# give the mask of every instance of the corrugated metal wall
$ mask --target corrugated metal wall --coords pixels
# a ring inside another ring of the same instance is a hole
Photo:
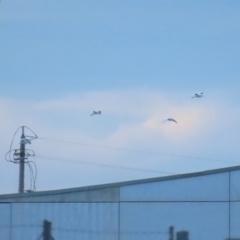
[[[57,240],[76,239],[89,240],[87,239],[96,240],[118,240],[118,203],[15,203],[9,204],[5,204],[5,207],[1,206],[4,210],[5,214],[8,218],[0,227],[5,230],[0,234],[2,240],[3,239],[20,240],[37,239],[43,231],[43,221],[48,219],[52,224],[52,236]],[[0,218],[2,219],[2,213]]]
[[[151,240],[169,240],[169,234],[168,230],[170,226],[174,227],[175,234],[180,231],[187,231],[189,236],[189,240],[224,240],[228,238],[240,238],[240,171],[232,171],[234,172],[221,173],[203,176],[140,184],[125,186],[120,187],[120,197],[119,202],[93,202],[89,203],[85,202],[63,203],[4,203],[0,204],[0,240],[37,240],[40,236],[43,230],[43,221],[48,219],[52,224],[52,235],[55,240]]]

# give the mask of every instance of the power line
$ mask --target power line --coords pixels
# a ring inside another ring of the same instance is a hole
[[[99,163],[89,162],[74,160],[70,160],[59,158],[51,157],[36,155],[34,156],[35,158],[48,159],[46,160],[60,161],[64,162],[80,164],[93,165],[100,167],[117,168],[117,169],[132,170],[136,171],[149,172],[165,174],[176,174],[174,173],[166,172],[162,171],[150,170],[137,168],[129,167],[120,166],[105,164]]]
[[[17,133],[19,130],[19,129],[23,128],[23,127],[27,129],[35,135],[34,138],[37,138],[37,136],[29,127],[25,126],[20,126],[15,132],[12,138],[10,146],[10,148],[9,152],[5,155],[9,154],[9,159],[7,160],[6,156],[5,159],[10,162],[14,162],[14,160],[12,160],[10,152],[11,153],[12,152],[12,148],[13,142]],[[32,137],[31,135],[30,137]]]
[[[28,166],[30,174],[30,188],[32,191],[33,179],[33,173],[32,166],[27,162],[24,163]]]
[[[46,138],[40,137],[38,137],[38,139],[50,141],[63,143],[70,144],[79,145],[96,148],[108,149],[115,150],[132,152],[148,154],[159,155],[173,157],[177,158],[175,157],[181,158],[198,160],[209,161],[220,162],[231,163],[235,163],[239,164],[239,162],[235,161],[231,161],[216,159],[203,158],[199,157],[189,156],[184,155],[170,154],[158,152],[148,151],[134,149],[124,148],[114,147],[98,145],[85,143],[75,142],[63,140]]]
[[[36,191],[36,187],[37,173],[37,167],[35,163],[36,162],[30,161],[29,160],[30,165],[32,163],[34,166],[35,171],[33,171],[32,169],[33,177],[33,190]],[[35,172],[35,175],[34,173]]]
[[[29,167],[30,175],[30,189],[31,191],[35,191],[36,189],[36,185],[37,173],[37,169],[36,164],[32,161],[28,161],[24,163]],[[33,165],[34,167],[34,172],[33,169]]]

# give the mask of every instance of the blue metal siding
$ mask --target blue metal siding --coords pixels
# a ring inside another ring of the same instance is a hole
[[[3,240],[9,240],[11,237],[11,204],[3,203],[4,204],[0,204],[0,239]]]
[[[230,181],[231,189],[231,200],[234,201],[239,201],[240,199],[240,171],[233,171],[235,172],[231,172],[231,177]]]
[[[57,240],[141,240],[165,240],[169,239],[169,227],[173,226],[175,231],[174,236],[180,231],[187,232],[189,236],[189,240],[225,240],[231,238],[240,238],[240,229],[239,225],[240,213],[240,170],[238,169],[233,171],[229,171],[204,175],[205,174],[169,179],[159,179],[159,180],[132,183],[117,186],[113,184],[114,191],[107,185],[107,191],[103,191],[104,187],[98,189],[93,187],[94,195],[88,187],[85,193],[83,189],[73,193],[69,190],[72,199],[75,193],[79,202],[62,202],[42,202],[39,198],[39,203],[34,202],[17,203],[16,196],[14,202],[8,203],[0,203],[0,240],[37,240],[43,230],[43,221],[46,220],[52,223],[52,236]],[[43,193],[40,198],[47,197],[48,193]],[[68,198],[66,190],[64,190],[64,197]],[[57,194],[61,197],[60,189]],[[84,202],[89,198],[90,202]]]
[[[222,173],[220,174],[215,174],[211,175],[180,179],[164,181],[152,183],[148,183],[129,186],[124,186],[120,188],[120,200],[123,201],[229,201],[229,173]]]
[[[223,240],[227,238],[229,233],[228,226],[228,203],[220,202],[170,202],[166,203],[160,202],[130,202],[121,203],[121,208],[120,212],[121,218],[120,226],[121,236],[121,240],[165,240],[169,239],[168,234],[168,230],[170,226],[174,227],[176,231],[184,230],[189,232],[190,238],[192,240]]]
[[[12,211],[13,221],[12,240],[17,240],[36,239],[42,233],[42,224],[45,219],[52,223],[52,234],[55,239],[60,240],[72,239],[91,240],[118,240],[118,204],[114,203],[14,203]]]

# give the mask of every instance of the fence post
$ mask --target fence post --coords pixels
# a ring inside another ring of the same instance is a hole
[[[43,225],[43,231],[42,236],[43,240],[54,240],[53,236],[52,238],[51,229],[52,223],[50,221],[44,220]]]

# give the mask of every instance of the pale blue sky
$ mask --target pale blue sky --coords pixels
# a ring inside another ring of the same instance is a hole
[[[201,161],[192,163],[181,158],[171,161],[166,157],[151,156],[85,148],[76,148],[35,141],[31,147],[40,155],[79,159],[89,161],[178,173],[230,166],[232,161],[238,161],[240,154],[238,150],[240,110],[239,104],[240,70],[240,0],[203,0],[199,1],[191,0],[153,0],[130,0],[112,1],[108,0],[64,1],[1,0],[0,5],[0,98],[1,144],[0,153],[3,159],[9,147],[12,135],[19,126],[26,125],[35,131],[39,136],[100,145],[135,149],[181,155],[186,155],[230,161],[225,163]],[[37,162],[39,170],[38,189],[42,190],[157,176],[149,174],[99,168],[91,166],[85,167],[61,163],[56,169],[56,162],[47,165],[42,162]],[[2,177],[6,171],[12,180],[0,192],[15,191],[18,174],[17,166],[1,161]],[[179,125],[163,125],[161,120],[165,117],[175,117]],[[59,179],[49,184],[53,168],[57,175],[66,174],[66,179]],[[202,99],[191,99],[191,94],[202,90],[206,96]],[[103,110],[102,117],[89,118],[89,113],[93,110]]]
[[[227,1],[218,0],[214,1],[173,1],[169,0],[147,1],[138,0],[130,1],[110,1],[106,0],[86,1],[13,1],[2,1],[0,10],[1,20],[1,78],[3,82],[0,90],[2,96],[22,98],[25,90],[24,98],[50,98],[67,94],[77,91],[133,88],[141,86],[160,89],[187,89],[192,90],[230,86],[238,87],[240,51],[239,45],[240,29],[239,1],[235,0]]]

